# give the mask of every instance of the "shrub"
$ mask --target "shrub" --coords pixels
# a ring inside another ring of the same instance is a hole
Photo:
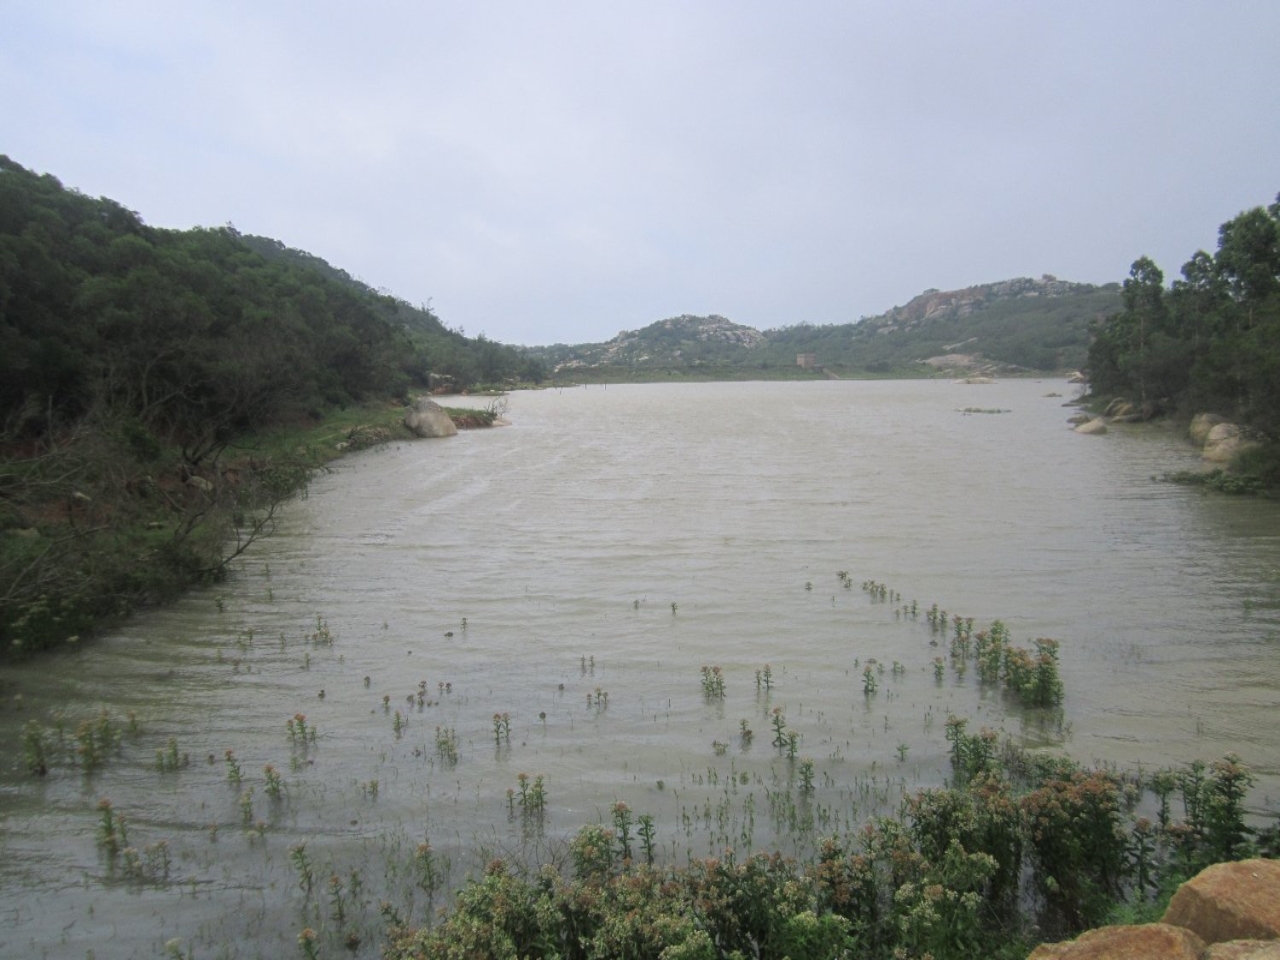
[[[1069,929],[1081,929],[1101,921],[1119,891],[1125,867],[1126,838],[1120,824],[1121,797],[1117,781],[1107,773],[1078,771],[1065,778],[1048,780],[1023,798],[1020,804],[1025,820],[1035,884],[1053,914]]]

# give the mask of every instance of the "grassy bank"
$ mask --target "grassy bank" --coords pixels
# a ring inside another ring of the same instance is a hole
[[[179,448],[159,445],[152,435],[127,417],[89,419],[34,443],[12,439],[0,445],[0,655],[23,656],[84,639],[119,622],[140,607],[170,600],[194,585],[222,580],[229,562],[273,529],[277,510],[304,490],[313,474],[344,453],[412,436],[402,425],[403,406],[392,402],[334,409],[320,418],[246,433],[224,441],[217,452],[193,464]],[[494,421],[496,405],[449,410],[462,427],[487,426]]]

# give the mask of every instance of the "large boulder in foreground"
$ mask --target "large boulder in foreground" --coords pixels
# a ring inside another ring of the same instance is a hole
[[[1280,937],[1280,860],[1252,859],[1211,866],[1181,886],[1172,899],[1162,922],[1175,925],[1192,930],[1207,944],[1236,940],[1274,940]]]
[[[1086,932],[1073,941],[1040,945],[1029,955],[1028,960],[1200,960],[1206,944],[1193,932],[1166,923],[1104,927]]]
[[[448,413],[438,404],[426,397],[418,397],[407,409],[403,421],[406,428],[421,438],[432,438],[454,436],[458,431]]]

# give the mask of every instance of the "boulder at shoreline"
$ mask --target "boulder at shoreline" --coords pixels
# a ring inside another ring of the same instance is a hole
[[[407,409],[403,421],[406,428],[420,438],[432,438],[454,436],[458,431],[456,426],[445,409],[427,397],[417,397]]]
[[[1224,422],[1215,425],[1209,431],[1202,450],[1202,458],[1208,462],[1226,464],[1231,462],[1235,457],[1246,450],[1254,448],[1258,445],[1256,441],[1250,439],[1242,428],[1236,424]]]
[[[1192,442],[1198,447],[1203,448],[1208,438],[1210,432],[1215,426],[1228,422],[1225,417],[1210,413],[1199,413],[1192,418],[1189,428],[1189,435]]]

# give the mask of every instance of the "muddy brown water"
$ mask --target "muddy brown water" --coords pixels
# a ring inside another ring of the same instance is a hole
[[[943,724],[951,713],[1032,746],[1133,770],[1239,753],[1258,773],[1254,812],[1273,811],[1280,780],[1278,609],[1280,602],[1280,507],[1152,481],[1199,461],[1179,436],[1147,426],[1083,438],[1066,429],[1072,386],[1028,379],[980,386],[928,381],[611,386],[512,394],[507,427],[368,451],[342,461],[287,510],[276,536],[253,547],[228,582],[147,614],[80,650],[4,669],[0,733],[0,955],[44,957],[271,957],[296,954],[301,930],[315,929],[323,955],[377,956],[382,906],[419,923],[488,858],[564,861],[566,839],[585,822],[612,823],[614,803],[654,819],[656,857],[675,863],[732,849],[807,853],[822,835],[851,831],[919,786],[944,784],[949,773]],[[935,680],[932,659],[945,651],[922,614],[932,603],[984,625],[1002,618],[1018,643],[1057,638],[1067,698],[1059,715],[1022,711],[968,673]],[[77,724],[106,711],[122,740],[94,773],[69,762]],[[58,757],[46,778],[24,772],[23,729],[36,722]],[[102,799],[127,823],[114,857],[100,843]],[[861,589],[866,579],[883,583],[922,611],[916,621]],[[771,746],[774,707],[799,737],[795,760]],[[544,778],[542,814],[519,806],[520,774]],[[716,665],[726,681],[723,699],[704,697],[699,669]],[[316,739],[291,738],[287,722],[300,713]],[[863,695],[862,668],[877,661],[877,693]],[[803,761],[812,761],[813,794],[796,789]],[[758,689],[755,673],[769,664],[773,687]]]

